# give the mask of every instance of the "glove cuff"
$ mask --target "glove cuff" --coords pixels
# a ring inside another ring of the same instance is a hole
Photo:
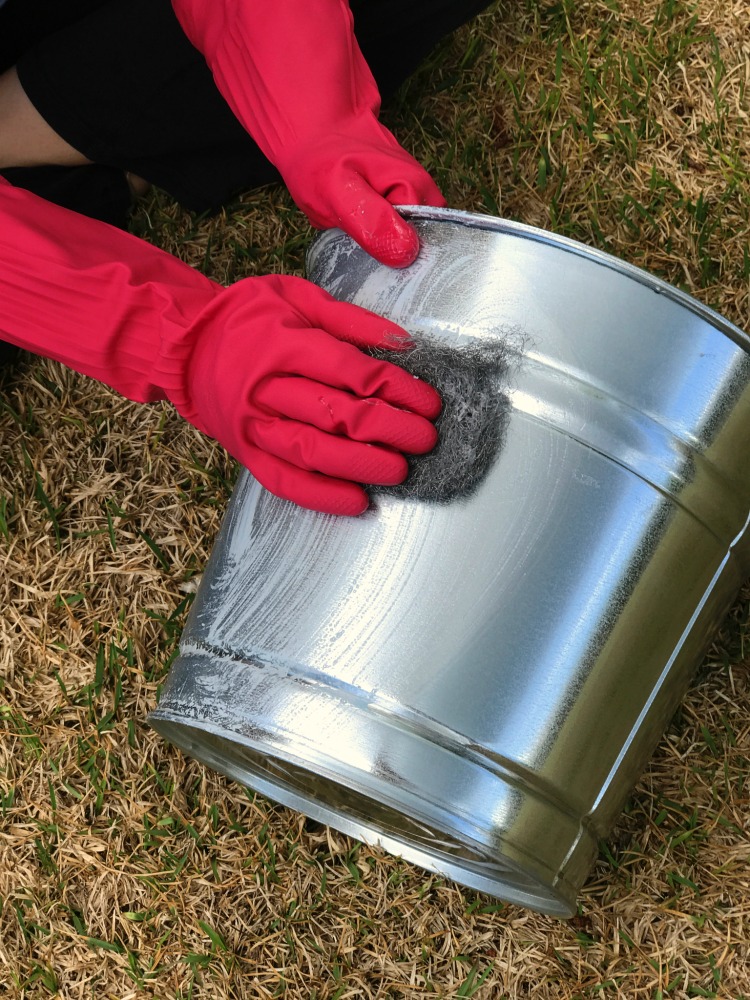
[[[186,374],[192,349],[194,320],[216,296],[220,287],[181,262],[131,236],[47,202],[27,192],[0,183],[0,212],[4,221],[0,234],[0,339],[61,362],[108,385],[130,399],[144,403],[169,397],[184,412],[190,408]]]

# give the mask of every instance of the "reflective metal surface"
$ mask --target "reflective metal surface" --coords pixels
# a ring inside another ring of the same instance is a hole
[[[419,260],[403,273],[379,266],[338,231],[323,235],[309,253],[309,277],[335,294],[456,344],[504,331],[520,349],[509,386],[513,409],[505,444],[487,480],[470,499],[440,507],[386,496],[357,520],[319,515],[272,497],[246,475],[240,478],[152,725],[186,751],[282,803],[475,888],[549,913],[568,916],[597,851],[680,699],[715,626],[750,571],[750,338],[682,293],[610,257],[536,229],[446,210],[407,210],[424,241]]]

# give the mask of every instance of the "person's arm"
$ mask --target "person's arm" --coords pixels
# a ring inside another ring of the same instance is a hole
[[[406,266],[416,257],[419,246],[416,234],[393,208],[397,204],[445,205],[445,200],[429,175],[378,121],[380,101],[377,86],[355,39],[351,12],[346,0],[171,0],[175,11],[190,41],[204,54],[218,87],[239,120],[278,169],[298,205],[317,228],[341,227],[377,259],[392,266]]]
[[[171,400],[181,414],[202,431],[216,438],[271,491],[304,506],[331,513],[359,514],[367,507],[367,496],[358,483],[399,483],[408,472],[404,453],[421,453],[433,447],[437,434],[431,422],[441,407],[436,391],[394,365],[371,358],[356,348],[378,345],[400,349],[408,337],[398,326],[355,306],[339,302],[303,279],[280,276],[249,278],[224,289],[175,258],[127,234],[54,205],[0,180],[0,338],[98,379],[135,401]]]

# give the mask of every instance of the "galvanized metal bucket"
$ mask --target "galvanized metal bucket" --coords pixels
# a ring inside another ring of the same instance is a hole
[[[750,338],[682,292],[626,264],[566,239],[513,223],[446,210],[408,209],[424,245],[418,261],[403,273],[377,265],[339,231],[323,234],[309,253],[309,277],[336,295],[384,314],[411,330],[446,338],[456,346],[506,330],[523,346],[508,387],[513,409],[504,446],[487,479],[470,499],[442,506],[384,496],[360,519],[337,518],[305,511],[272,496],[245,473],[236,488],[152,725],[186,752],[281,803],[474,888],[548,913],[569,916],[596,853],[682,696],[708,640],[750,570]]]

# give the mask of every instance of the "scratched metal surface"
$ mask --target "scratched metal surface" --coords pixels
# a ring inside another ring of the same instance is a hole
[[[690,680],[712,631],[750,571],[750,461],[750,338],[718,316],[655,278],[579,244],[519,225],[447,210],[408,209],[424,245],[417,263],[402,273],[377,265],[339,231],[323,234],[309,253],[309,277],[334,294],[457,345],[488,335],[508,335],[518,352],[507,386],[513,409],[504,447],[485,482],[470,499],[442,506],[384,496],[357,520],[307,512],[270,495],[245,473],[238,484],[152,725],[190,753],[283,803],[466,884],[543,911],[568,916],[595,855],[597,838],[606,835]]]

